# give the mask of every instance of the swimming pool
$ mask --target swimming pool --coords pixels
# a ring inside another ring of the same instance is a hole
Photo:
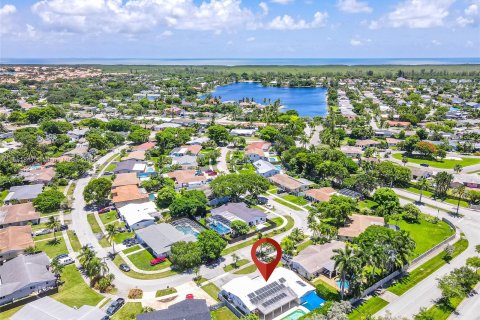
[[[208,226],[219,234],[222,235],[229,233],[231,230],[229,227],[219,222],[210,222],[208,225]]]
[[[301,305],[307,309],[311,311],[318,308],[324,304],[325,300],[318,296],[315,291],[312,291],[302,297],[301,301],[302,301]]]
[[[279,170],[283,170],[283,167],[280,165],[275,165],[274,167],[278,169]]]
[[[338,288],[341,288],[342,281],[341,280],[338,280],[336,281]],[[344,289],[349,289],[349,285],[348,281],[345,281],[344,285]]]
[[[190,226],[188,225],[178,225],[174,227],[181,232],[186,235],[192,235],[196,237],[199,235],[199,232]]]
[[[306,314],[308,314],[305,311],[298,309],[289,314],[285,317],[284,317],[280,320],[296,320],[300,318]]]
[[[149,200],[151,201],[155,201],[155,194],[154,193],[150,193],[149,196]]]

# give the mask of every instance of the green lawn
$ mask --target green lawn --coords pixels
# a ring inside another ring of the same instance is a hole
[[[228,248],[222,251],[222,255],[224,256],[251,245],[257,241],[257,237],[254,237],[246,241],[238,244]],[[292,217],[288,216],[284,216],[285,219],[287,219],[287,223],[285,227],[283,227],[281,232],[285,232],[293,228],[294,224],[294,221]],[[274,230],[268,233],[263,235],[265,237],[270,237],[279,233],[278,229],[274,229]]]
[[[7,310],[4,309],[4,307],[0,307],[0,319],[4,320],[8,320],[9,319],[22,308],[23,308],[24,305],[23,304]]]
[[[105,168],[105,172],[112,172],[116,169],[117,165],[118,164],[111,163]]]
[[[64,240],[62,237],[58,237],[56,242],[55,242],[51,240],[36,242],[35,245],[37,249],[44,252],[51,258],[53,258],[59,255],[64,253],[68,253],[68,249],[67,248]]]
[[[449,196],[443,201],[454,205],[458,205],[458,200]],[[408,191],[420,195],[420,190],[414,186],[412,186],[404,189]],[[429,198],[433,198],[433,192],[432,192],[428,190],[424,190],[423,193],[422,200],[424,196],[425,197]],[[460,200],[460,206],[463,207],[468,208],[469,206],[468,202],[464,200]],[[415,200],[419,200],[419,197]]]
[[[58,292],[51,297],[71,307],[80,307],[84,305],[89,305],[94,306],[100,302],[104,297],[92,289],[87,285],[74,265],[69,265],[62,270],[61,280],[65,282],[60,287]]]
[[[142,270],[151,271],[159,270],[167,268],[171,266],[171,262],[167,259],[165,262],[158,264],[154,266],[150,266],[150,260],[154,259],[155,258],[149,251],[145,250],[132,254],[126,257],[136,266],[136,267]]]
[[[255,272],[257,269],[256,265],[254,264],[251,265],[244,268],[234,272],[234,274],[249,274]]]
[[[102,231],[94,215],[95,214],[88,214],[87,217],[88,222],[90,225],[93,232],[94,233],[102,233]]]
[[[408,223],[403,220],[398,220],[398,226],[403,230],[408,231],[413,239],[416,243],[416,247],[414,252],[411,258],[414,258],[427,251],[433,247],[437,244],[446,239],[450,236],[454,234],[454,230],[452,230],[448,224],[441,220],[439,220],[436,224],[429,222],[422,218],[418,223]]]
[[[73,230],[68,230],[67,233],[70,243],[74,251],[76,252],[80,251],[81,247],[81,245],[78,238]]]
[[[200,287],[207,293],[218,302],[219,302],[218,298],[218,294],[220,291],[220,290],[214,283],[210,283]]]
[[[274,201],[279,203],[296,211],[301,211],[301,209],[297,206],[293,205],[290,203],[279,198],[274,198]]]
[[[123,242],[125,240],[134,237],[135,233],[133,232],[123,232],[121,233],[117,233],[113,238],[115,242],[115,243],[119,244]]]
[[[297,255],[299,253],[308,247],[312,245],[313,245],[313,241],[310,239],[301,243],[297,246],[296,251]]]
[[[141,249],[142,247],[138,245],[136,245],[125,249],[122,251],[124,254],[128,254],[128,253],[136,251]]]
[[[401,279],[395,284],[387,289],[389,291],[397,295],[401,295],[413,287],[418,283],[447,263],[444,259],[445,252],[441,252],[415,269],[411,272],[405,277]],[[468,246],[468,240],[462,239],[453,244],[454,250],[452,256],[455,257],[464,251]]]
[[[378,205],[375,201],[370,200],[366,199],[367,200],[359,201],[358,204],[358,208],[361,209],[365,208],[370,209]]]
[[[224,267],[223,269],[225,272],[229,272],[235,269],[237,269],[242,266],[249,263],[250,261],[246,259],[242,259],[237,262],[236,266],[232,265],[234,264],[232,263]]]
[[[285,200],[301,206],[305,205],[309,203],[305,198],[298,196],[288,194],[281,197],[281,198]]]
[[[337,288],[332,286],[321,279],[317,279],[313,284],[315,287],[318,295],[324,299],[326,300],[335,301],[339,301],[340,299],[340,294]]]
[[[212,318],[212,320],[235,320],[239,319],[236,315],[231,312],[227,307],[222,307],[210,313]]]
[[[178,291],[174,288],[166,288],[168,289],[158,290],[157,289],[156,296],[156,297],[160,297],[172,294],[177,292]]]
[[[128,302],[118,311],[109,319],[114,320],[135,320],[137,315],[142,313],[143,307],[142,309],[142,304],[139,302]]]
[[[376,296],[369,299],[362,304],[358,307],[353,310],[347,317],[351,320],[355,320],[366,319],[370,317],[383,308],[387,305],[388,305],[388,302],[384,300],[379,297]]]
[[[462,158],[462,160],[454,160],[446,159],[439,161],[428,159],[424,159],[419,156],[413,157],[408,157],[408,162],[411,163],[419,164],[423,163],[427,164],[432,167],[438,168],[449,169],[453,169],[455,165],[459,164],[463,167],[474,165],[480,163],[480,158],[476,157],[477,158]],[[398,160],[402,160],[403,155],[400,153],[396,153],[398,154],[393,154],[393,157]]]
[[[109,223],[117,220],[117,212],[114,210],[111,211],[103,214],[99,214],[100,218],[100,219],[104,225],[108,224]]]
[[[171,270],[166,271],[164,272],[152,274],[148,274],[138,273],[132,270],[124,274],[132,278],[143,280],[148,280],[165,278],[174,275],[178,274],[178,272]],[[116,255],[114,260],[113,260],[117,267],[121,264],[126,262],[119,256],[121,255]]]
[[[5,191],[1,191],[0,194],[0,205],[3,205],[3,202],[6,197],[7,196],[9,192],[8,190],[3,190]]]
[[[429,319],[441,320],[445,320],[449,318],[451,314],[455,311],[456,307],[461,303],[462,299],[458,297],[456,298],[450,299],[450,305],[447,305],[439,303],[435,304],[435,305],[428,309],[427,314],[429,317]]]

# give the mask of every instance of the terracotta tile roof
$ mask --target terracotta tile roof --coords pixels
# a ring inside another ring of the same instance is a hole
[[[386,142],[389,144],[397,144],[401,142],[402,140],[397,139],[393,138],[386,138]]]
[[[264,150],[257,148],[249,148],[251,149],[246,149],[248,150],[244,153],[247,154],[256,154],[262,157],[264,157],[265,153]]]
[[[384,226],[385,222],[383,217],[371,216],[354,214],[350,217],[350,221],[347,227],[343,227],[338,229],[338,235],[341,236],[353,238],[358,236],[370,226],[373,225],[377,225]]]
[[[318,201],[323,201],[328,202],[333,194],[337,191],[336,190],[330,187],[323,187],[325,188],[313,189],[308,190],[304,193],[308,196]]]
[[[246,150],[255,149],[261,149],[265,151],[267,150],[271,147],[271,143],[269,142],[261,141],[257,141],[259,142],[254,142],[250,144],[245,147]]]
[[[34,245],[34,242],[31,235],[32,231],[30,224],[25,226],[11,226],[7,228],[0,229],[0,252],[7,252],[13,250],[23,250]]]
[[[114,203],[118,203],[139,200],[146,199],[150,198],[149,197],[147,193],[141,193],[139,188],[135,185],[124,185],[126,186],[121,186],[117,187],[112,190],[112,200]]]
[[[195,175],[196,171],[197,170],[178,170],[168,173],[167,172],[167,176],[175,180],[177,184],[182,184],[194,182],[198,182],[205,181],[206,177],[202,174],[203,175]]]
[[[302,187],[304,184],[297,180],[285,174],[278,174],[271,176],[269,179],[273,182],[281,186],[290,190],[294,190]]]
[[[191,153],[195,155],[199,153],[202,148],[202,146],[200,145],[183,145],[179,148],[185,148]]]
[[[4,224],[5,225],[16,223],[18,222],[34,220],[39,218],[39,213],[35,209],[31,202],[26,203],[4,206],[0,207],[0,225]]]
[[[154,148],[156,145],[156,143],[154,142],[146,142],[144,143],[134,147],[133,150],[136,151],[147,151]]]
[[[54,158],[50,158],[49,161],[43,166],[47,166],[46,167],[55,165],[56,163],[69,161],[73,159],[72,158],[71,156],[64,155],[59,157]]]
[[[355,145],[357,146],[361,146],[376,145],[380,144],[380,142],[374,140],[368,139],[364,140],[357,140]]]
[[[112,188],[128,185],[138,185],[140,184],[140,180],[138,179],[137,174],[133,172],[134,173],[125,173],[117,174],[112,184]]]
[[[133,151],[128,154],[123,160],[135,159],[140,160],[145,160],[145,151],[139,150],[135,151]]]
[[[25,181],[32,182],[49,182],[54,178],[55,174],[55,170],[52,166],[47,168],[41,168],[33,170],[20,172],[20,175],[23,176]]]
[[[395,121],[389,120],[385,122],[391,126],[407,127],[408,126],[412,123],[404,121]]]

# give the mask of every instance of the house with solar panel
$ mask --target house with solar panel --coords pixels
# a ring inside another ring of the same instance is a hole
[[[252,279],[247,276],[238,277],[225,284],[219,294],[220,300],[227,301],[229,306],[237,309],[244,314],[256,314],[261,320],[270,320],[285,314],[286,315],[296,310],[305,314],[321,306],[326,301],[317,295],[313,286],[303,280],[294,272],[285,268],[281,267],[275,269],[267,282],[263,277],[259,276]]]

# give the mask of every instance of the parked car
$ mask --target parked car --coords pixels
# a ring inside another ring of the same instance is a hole
[[[58,255],[52,260],[57,260],[63,258],[68,257],[68,254],[67,253],[63,253],[63,254]]]
[[[160,257],[153,259],[150,261],[150,265],[153,266],[164,262],[167,259],[164,257]]]
[[[44,235],[50,233],[50,230],[48,229],[39,229],[41,230],[37,230],[33,232],[32,233],[33,236],[37,236]]]
[[[266,204],[265,207],[269,209],[273,209],[273,205],[269,204]]]
[[[429,164],[424,163],[420,163],[420,166],[425,167],[429,167]]]
[[[100,320],[110,320],[110,317],[109,316],[105,316]]]
[[[125,299],[121,298],[119,298],[113,302],[108,308],[106,312],[107,314],[107,315],[111,316],[115,313],[124,305],[125,301]]]
[[[64,266],[71,264],[72,264],[76,261],[70,257],[68,255],[67,257],[63,257],[59,259],[58,260],[59,263]]]
[[[126,264],[123,263],[119,265],[119,267],[122,271],[127,272],[129,272],[131,270],[129,266]]]
[[[63,224],[65,225],[61,225],[58,229],[55,230],[57,231],[61,231],[68,230],[68,228],[69,228],[67,224]]]
[[[188,294],[186,294],[186,299],[190,300],[194,299],[194,295],[190,293]]]
[[[104,171],[103,176],[109,176],[115,174],[112,172],[105,172]]]
[[[109,206],[107,207],[105,207],[99,210],[98,211],[99,214],[101,214],[109,212],[114,209],[112,208],[114,207]]]
[[[121,243],[124,245],[128,247],[130,247],[134,245],[138,244],[138,240],[135,238],[128,238],[130,239],[126,239]]]

